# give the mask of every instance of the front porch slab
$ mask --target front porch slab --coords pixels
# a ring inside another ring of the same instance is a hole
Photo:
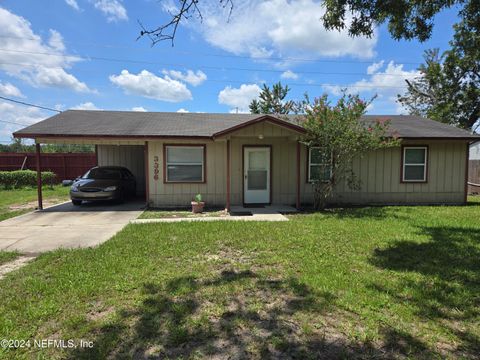
[[[263,207],[254,207],[256,208],[237,206],[232,206],[229,216],[215,217],[203,217],[181,218],[169,218],[147,219],[135,219],[130,221],[130,223],[135,224],[158,223],[169,223],[187,221],[187,222],[196,221],[288,221],[288,218],[282,214],[298,212],[295,208],[285,205],[271,205]]]

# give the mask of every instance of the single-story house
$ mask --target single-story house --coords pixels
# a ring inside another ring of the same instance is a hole
[[[322,162],[318,149],[305,147],[300,141],[305,131],[297,116],[241,114],[182,113],[69,110],[13,133],[16,138],[32,138],[38,144],[46,143],[63,144],[96,144],[98,165],[121,165],[130,169],[137,178],[139,194],[145,194],[147,203],[153,207],[186,206],[199,192],[208,205],[230,207],[231,205],[280,204],[300,206],[313,203],[312,180],[328,172],[327,165]],[[385,116],[364,116],[361,121],[367,123],[379,118],[390,119],[390,128],[401,138],[401,146],[373,152],[353,163],[353,170],[362,182],[361,190],[352,190],[342,182],[335,189],[332,201],[338,204],[460,204],[466,203],[469,144],[480,137],[466,131],[441,123],[414,116],[389,115]],[[40,162],[40,145],[36,146]]]

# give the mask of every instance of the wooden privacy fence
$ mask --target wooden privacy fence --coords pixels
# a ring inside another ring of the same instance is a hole
[[[89,169],[97,164],[96,153],[41,153],[41,171],[51,171],[55,173],[57,182],[67,179],[74,179],[83,174]],[[22,164],[24,170],[36,170],[36,153],[0,153],[0,171],[10,171],[22,169]]]
[[[469,181],[468,189],[468,193],[471,194],[480,194],[480,160],[470,160],[469,162],[468,183]]]

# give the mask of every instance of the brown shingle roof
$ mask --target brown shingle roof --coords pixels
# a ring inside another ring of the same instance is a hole
[[[214,137],[217,133],[221,133],[255,120],[264,115],[246,114],[192,113],[149,112],[106,111],[68,110],[13,133],[15,137],[25,137],[29,138],[54,136],[59,137],[87,136],[124,137]],[[401,138],[440,138],[475,139],[480,137],[452,126],[414,116],[392,115],[369,115],[363,117],[363,121],[367,123],[379,118],[391,120],[391,130],[397,133]],[[299,115],[275,116],[289,124],[298,125]]]

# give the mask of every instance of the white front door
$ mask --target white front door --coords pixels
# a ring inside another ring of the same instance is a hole
[[[270,147],[244,147],[244,204],[265,204],[270,203]]]

